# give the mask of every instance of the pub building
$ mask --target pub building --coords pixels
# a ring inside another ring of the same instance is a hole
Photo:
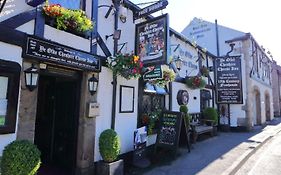
[[[278,88],[273,89],[272,74],[272,58],[264,48],[260,45],[258,43],[250,33],[246,33],[224,26],[220,25],[217,21],[211,22],[196,18],[194,18],[182,32],[187,38],[192,39],[202,46],[207,48],[212,53],[217,56],[215,67],[216,101],[220,115],[220,125],[225,126],[234,130],[250,130],[255,125],[261,125],[268,121],[273,119],[273,90],[278,91]],[[278,92],[274,92],[275,94],[279,94]]]
[[[154,19],[150,16],[141,17],[134,15],[142,9],[129,1],[105,0],[99,1],[85,0],[69,2],[60,1],[62,7],[73,9],[82,9],[94,24],[91,32],[83,32],[70,29],[58,29],[58,26],[50,16],[42,15],[43,11],[40,0],[28,1],[7,1],[0,13],[0,134],[0,156],[6,145],[17,139],[25,139],[35,143],[41,152],[42,163],[39,174],[56,170],[69,174],[92,174],[95,170],[95,163],[101,160],[98,145],[99,134],[106,129],[113,128],[121,138],[121,155],[133,151],[134,130],[140,126],[141,117],[145,110],[153,111],[157,105],[168,110],[179,111],[179,104],[184,104],[188,102],[189,112],[194,113],[199,112],[207,106],[214,106],[213,71],[205,79],[208,83],[207,88],[194,90],[185,87],[183,79],[187,76],[197,75],[203,65],[210,70],[213,66],[212,55],[200,47],[193,44],[168,26],[168,14]],[[145,22],[152,23],[151,27],[156,27],[154,31],[158,31],[154,41],[154,52],[147,56],[148,61],[143,60],[147,67],[161,65],[167,65],[176,72],[176,80],[165,87],[152,85],[141,78],[128,80],[120,76],[116,78],[106,64],[106,58],[117,53],[127,54],[133,53],[137,54],[136,37],[139,42],[149,38],[142,38],[137,35],[138,31],[145,30]],[[155,134],[149,137],[148,145],[155,143]],[[176,59],[182,60],[182,67],[176,67]],[[60,2],[55,0],[49,0],[49,4]],[[150,110],[143,107],[149,106]],[[157,61],[158,56],[162,57]]]

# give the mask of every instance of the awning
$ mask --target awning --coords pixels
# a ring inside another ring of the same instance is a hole
[[[168,94],[167,88],[166,87],[162,87],[154,85],[151,84],[147,82],[145,85],[144,93],[145,92],[150,93],[161,94],[159,95],[164,95]]]

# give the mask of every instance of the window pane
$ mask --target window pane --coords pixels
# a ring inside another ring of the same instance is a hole
[[[0,126],[3,125],[1,126],[5,125],[5,120],[7,109],[7,97],[8,81],[8,77],[6,77],[0,76]]]
[[[73,9],[80,9],[80,0],[49,0],[49,3],[52,4],[59,4],[64,7],[66,8]]]

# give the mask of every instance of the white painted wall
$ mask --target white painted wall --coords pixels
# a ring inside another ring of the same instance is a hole
[[[0,21],[4,21],[4,20],[16,15],[23,12],[33,9],[34,8],[30,6],[25,3],[25,1],[15,0],[7,0],[7,3],[5,5],[3,10],[0,14]]]
[[[133,135],[134,131],[137,127],[138,99],[138,80],[127,80],[121,77],[117,77],[117,88],[116,109],[115,130],[120,137],[121,141],[121,153],[125,153],[133,150]],[[112,72],[107,68],[102,66],[102,71],[99,75],[99,79],[100,81],[98,89],[97,98],[98,103],[100,103],[100,113],[101,115],[96,118],[96,126],[95,149],[95,161],[102,160],[99,151],[98,140],[100,135],[103,130],[111,128],[111,121],[112,99]],[[113,34],[114,30],[114,15],[112,15],[113,10],[107,19],[104,16],[109,8],[104,7],[100,7],[98,13],[98,29],[99,33],[110,51],[113,55],[113,38],[109,37],[106,41],[105,35],[109,35]],[[119,19],[119,27],[122,31],[120,40],[118,42],[119,44],[127,42],[126,46],[122,49],[121,53],[130,53],[134,52],[135,26],[133,22],[133,14],[129,9],[127,12],[127,19],[126,23],[122,23]],[[133,86],[135,95],[134,102],[134,113],[119,113],[120,85]],[[102,0],[104,1],[99,1],[99,5],[111,5],[113,1],[109,0]],[[98,45],[98,55],[104,55],[100,47]],[[118,50],[122,47],[120,46],[122,45],[118,46]]]
[[[181,33],[191,40],[192,41],[197,41],[195,42],[205,49],[206,47],[208,51],[215,55],[217,55],[216,39],[216,32],[215,21],[213,22],[209,22],[195,17],[186,27]],[[230,50],[229,46],[224,41],[232,39],[236,37],[243,36],[244,32],[239,31],[226,27],[219,25],[219,20],[218,23],[219,43],[219,45],[220,55],[224,55]]]
[[[173,58],[177,58],[178,56],[183,60],[183,64],[182,65],[181,70],[178,71],[179,76],[183,78],[187,76],[193,76],[197,75],[199,71],[199,67],[198,62],[195,61],[199,58],[198,57],[197,50],[191,45],[185,42],[178,38],[174,35],[173,34],[170,38],[171,47],[170,45],[171,53],[171,57]],[[177,50],[175,51],[174,51],[178,44],[180,44]]]
[[[21,66],[22,64],[22,59],[21,55],[22,51],[21,47],[16,46],[9,44],[1,42],[0,43],[0,59],[5,60],[12,61],[20,64]],[[2,156],[2,153],[5,146],[16,139],[17,128],[18,116],[18,111],[20,110],[17,110],[17,115],[16,128],[15,133],[9,134],[0,134],[0,156]],[[18,103],[18,109],[19,107],[19,101]],[[19,96],[20,98],[20,93]]]
[[[188,87],[184,84],[176,82],[172,82],[172,111],[179,111],[179,106],[177,102],[177,94],[179,90],[187,90],[189,94],[189,101],[187,105],[188,109],[189,109],[189,113],[199,113],[200,111],[200,90],[198,89],[194,90],[187,88]],[[196,99],[193,98],[196,97]]]

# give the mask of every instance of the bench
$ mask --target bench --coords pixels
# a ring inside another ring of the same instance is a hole
[[[212,120],[202,119],[201,114],[199,113],[192,113],[190,114],[189,114],[191,118],[191,123],[190,123],[192,135],[192,142],[195,143],[199,135],[206,133],[210,133],[211,136],[215,135],[214,134],[214,121]]]

